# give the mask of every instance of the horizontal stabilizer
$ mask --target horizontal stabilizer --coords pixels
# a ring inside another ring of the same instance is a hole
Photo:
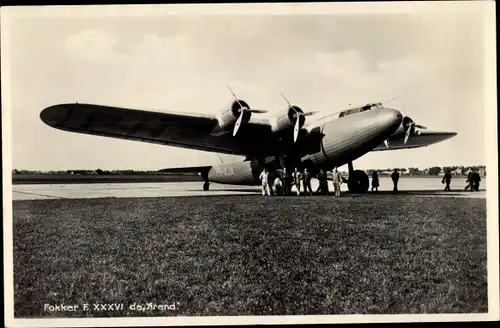
[[[158,170],[158,172],[165,173],[203,173],[208,172],[211,168],[213,166],[199,166],[195,167],[188,167],[168,168]]]

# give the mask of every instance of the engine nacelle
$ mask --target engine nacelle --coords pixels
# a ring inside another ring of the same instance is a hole
[[[218,118],[218,124],[220,128],[225,131],[230,130],[235,124],[240,115],[240,108],[251,108],[245,101],[241,100],[234,100],[228,107],[228,108],[223,111]],[[252,113],[244,110],[242,119],[242,123],[246,123],[250,120]]]
[[[272,130],[275,134],[285,130],[293,129],[296,123],[297,119],[299,120],[299,128],[303,127],[305,123],[305,115],[297,115],[297,113],[304,113],[300,107],[296,106],[290,106],[283,115],[277,117],[272,127]]]
[[[404,116],[401,124],[393,135],[396,136],[405,134],[408,128],[413,129],[410,131],[410,135],[413,135],[415,132],[415,128],[413,124],[414,122],[410,117],[406,116]]]

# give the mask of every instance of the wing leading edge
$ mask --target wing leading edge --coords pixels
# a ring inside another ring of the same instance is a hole
[[[441,132],[424,130],[420,130],[409,138],[406,144],[404,142],[404,135],[398,136],[397,138],[391,137],[388,144],[390,146],[388,147],[383,143],[372,150],[373,151],[381,151],[394,150],[405,149],[418,148],[428,146],[433,144],[438,143],[451,138],[458,134],[455,132]]]
[[[61,104],[49,107],[43,110],[40,115],[41,120],[49,126],[62,130],[73,132],[166,145],[192,149],[239,155],[250,155],[263,149],[259,145],[263,140],[269,147],[274,146],[270,142],[271,128],[269,124],[260,122],[256,123],[250,122],[241,127],[237,137],[230,135],[215,136],[210,134],[218,125],[218,119],[214,116],[195,114],[185,114],[170,112],[159,112],[89,104]]]

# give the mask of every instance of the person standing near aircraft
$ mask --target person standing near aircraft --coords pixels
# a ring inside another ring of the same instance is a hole
[[[451,180],[452,178],[450,170],[448,169],[443,177],[442,182],[442,183],[446,183],[446,187],[445,187],[444,191],[451,191],[450,186]]]
[[[320,169],[320,171],[317,176],[317,178],[319,182],[319,189],[321,194],[323,195],[327,195],[329,191],[328,189],[327,176],[323,169]]]
[[[259,178],[261,181],[262,195],[270,195],[269,180],[269,174],[266,168],[264,168],[259,177]]]
[[[399,192],[398,191],[398,187],[397,187],[400,175],[397,168],[396,167],[391,175],[391,176],[393,183],[394,187],[393,188],[393,193]]]
[[[332,177],[334,189],[334,195],[335,197],[339,197],[341,196],[341,192],[340,185],[342,182],[342,178],[340,172],[338,172],[337,167],[335,167],[332,174]]]
[[[290,174],[288,173],[286,168],[283,168],[282,181],[283,191],[283,195],[285,196],[289,196],[291,187],[290,184]]]
[[[299,168],[295,167],[295,171],[293,173],[293,178],[297,191],[297,195],[300,195],[301,183],[302,177],[302,173],[297,169]]]
[[[371,190],[373,193],[375,189],[375,192],[378,192],[379,182],[378,172],[374,170],[372,173],[372,188]]]
[[[307,168],[305,168],[304,171],[302,178],[303,180],[304,191],[307,196],[307,194],[311,196],[312,196],[311,177],[312,177],[310,171],[309,173]]]

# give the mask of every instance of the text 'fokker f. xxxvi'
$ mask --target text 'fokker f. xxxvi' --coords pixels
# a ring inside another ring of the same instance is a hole
[[[328,170],[348,163],[348,190],[354,193],[365,193],[369,188],[368,174],[360,170],[354,170],[352,161],[371,151],[384,151],[427,146],[455,136],[456,132],[432,132],[414,122],[410,117],[402,115],[398,110],[387,108],[380,103],[369,104],[326,116],[306,124],[306,117],[313,114],[287,102],[288,106],[272,119],[257,119],[251,115],[266,112],[262,110],[252,109],[246,101],[237,98],[233,93],[234,99],[227,108],[215,115],[185,114],[170,112],[148,111],[79,103],[58,104],[44,109],[40,115],[43,122],[52,127],[66,131],[173,146],[212,152],[246,156],[244,161],[195,167],[172,168],[171,171],[198,171],[204,179],[203,189],[208,191],[210,182],[227,184],[250,185],[259,184],[258,177],[264,167],[271,171],[287,167],[306,168],[315,175],[321,168]]]

